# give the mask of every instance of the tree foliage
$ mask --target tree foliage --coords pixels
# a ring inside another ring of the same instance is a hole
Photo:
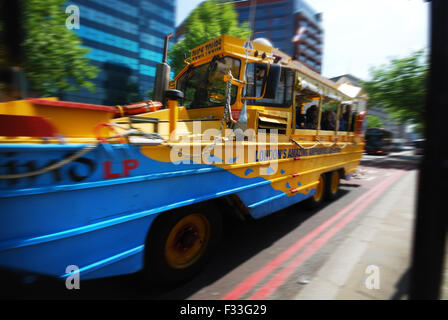
[[[371,69],[370,73],[373,80],[363,82],[363,86],[369,96],[369,103],[380,106],[391,115],[393,119],[400,123],[416,124],[421,127],[423,123],[423,117],[426,88],[425,84],[427,72],[426,54],[424,50],[419,50],[404,58],[393,59],[386,65]]]
[[[246,22],[241,26],[238,25],[238,18],[233,3],[221,3],[215,0],[207,0],[194,9],[186,20],[184,32],[185,38],[177,42],[172,48],[169,53],[169,57],[171,61],[171,66],[175,71],[176,74],[182,70],[185,66],[185,54],[189,56],[190,50],[221,35],[228,35],[243,38],[248,38],[251,32]]]
[[[383,127],[383,124],[381,120],[378,116],[368,115],[367,116],[367,129],[374,128],[379,128]]]
[[[24,2],[24,11],[23,24],[25,32],[25,37],[23,45],[24,57],[23,67],[27,78],[31,85],[33,91],[37,91],[43,96],[49,96],[56,95],[62,91],[74,91],[82,87],[94,91],[94,84],[88,80],[95,78],[99,71],[97,67],[89,64],[89,60],[86,56],[90,49],[81,46],[81,42],[77,35],[66,27],[66,20],[69,15],[65,13],[66,5],[66,0],[28,0]]]

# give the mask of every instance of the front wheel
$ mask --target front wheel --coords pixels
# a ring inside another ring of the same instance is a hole
[[[146,276],[150,283],[161,285],[172,285],[188,279],[195,275],[204,265],[211,255],[214,249],[219,242],[221,236],[222,222],[221,213],[212,209],[212,206],[196,205],[165,213],[157,219],[152,227],[147,240],[147,247]]]

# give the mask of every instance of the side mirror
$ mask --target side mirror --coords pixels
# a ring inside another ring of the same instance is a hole
[[[169,100],[179,100],[184,98],[184,95],[182,91],[174,89],[167,89],[169,90],[165,90],[165,97]]]
[[[278,86],[280,82],[281,76],[281,66],[277,64],[271,64],[269,70],[266,81],[266,85],[264,98],[269,99],[275,99]]]

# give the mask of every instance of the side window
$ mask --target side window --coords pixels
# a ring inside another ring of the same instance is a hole
[[[184,98],[181,102],[189,109],[192,105],[197,104],[198,107],[202,107],[205,103],[204,101],[197,101],[199,93],[203,93],[205,89],[203,89],[205,77],[207,72],[208,64],[205,64],[200,66],[192,68],[186,71],[184,75],[182,75],[180,79],[179,77],[177,89],[182,91],[184,94]]]
[[[276,91],[275,99],[266,99],[266,98],[248,101],[250,104],[267,106],[282,107],[289,107],[292,103],[294,80],[294,71],[286,68],[282,68],[280,81]],[[246,96],[251,97],[259,97],[262,95],[267,72],[267,65],[265,64],[252,63],[247,65],[247,83],[248,81]]]
[[[282,71],[281,77],[280,84],[277,90],[275,102],[276,103],[285,107],[287,107],[291,106],[292,102],[294,82],[294,71],[290,69],[283,68]]]
[[[267,69],[267,65],[263,64],[254,63],[250,63],[247,67],[246,73],[247,83],[248,83],[245,96],[250,97],[261,97],[263,93],[266,73]],[[254,101],[249,102],[253,103]]]
[[[332,131],[336,130],[337,122],[337,115],[339,104],[335,102],[329,101],[331,102],[324,102],[322,106],[322,113],[321,118],[320,129],[325,130]]]

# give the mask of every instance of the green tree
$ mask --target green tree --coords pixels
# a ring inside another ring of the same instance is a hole
[[[371,115],[367,115],[367,128],[379,128],[383,127],[383,124],[380,118],[376,116]]]
[[[150,100],[154,99],[153,98],[153,90],[147,90],[146,89],[145,94],[148,98]]]
[[[185,38],[176,43],[169,52],[170,63],[176,74],[182,70],[185,66],[185,54],[189,55],[190,50],[221,35],[228,35],[243,38],[249,38],[251,32],[246,21],[242,26],[238,26],[237,12],[235,11],[233,3],[221,3],[216,0],[207,0],[194,9],[185,22],[185,28],[184,32]]]
[[[90,49],[81,46],[81,42],[77,35],[66,27],[66,20],[69,15],[65,13],[66,5],[66,0],[23,0],[24,6],[23,24],[25,32],[25,37],[23,45],[24,53],[24,59],[23,66],[27,80],[29,81],[33,90],[37,91],[43,96],[57,95],[64,91],[73,91],[78,90],[82,87],[94,92],[96,86],[88,80],[95,78],[99,72],[98,68],[90,64],[86,55]]]
[[[404,58],[392,59],[388,64],[370,70],[372,80],[363,82],[363,86],[369,97],[369,103],[375,105],[381,106],[384,110],[390,114],[393,119],[400,123],[416,124],[421,131],[423,127],[423,119],[426,88],[425,84],[428,66],[426,60],[426,54],[424,50],[419,50]]]

